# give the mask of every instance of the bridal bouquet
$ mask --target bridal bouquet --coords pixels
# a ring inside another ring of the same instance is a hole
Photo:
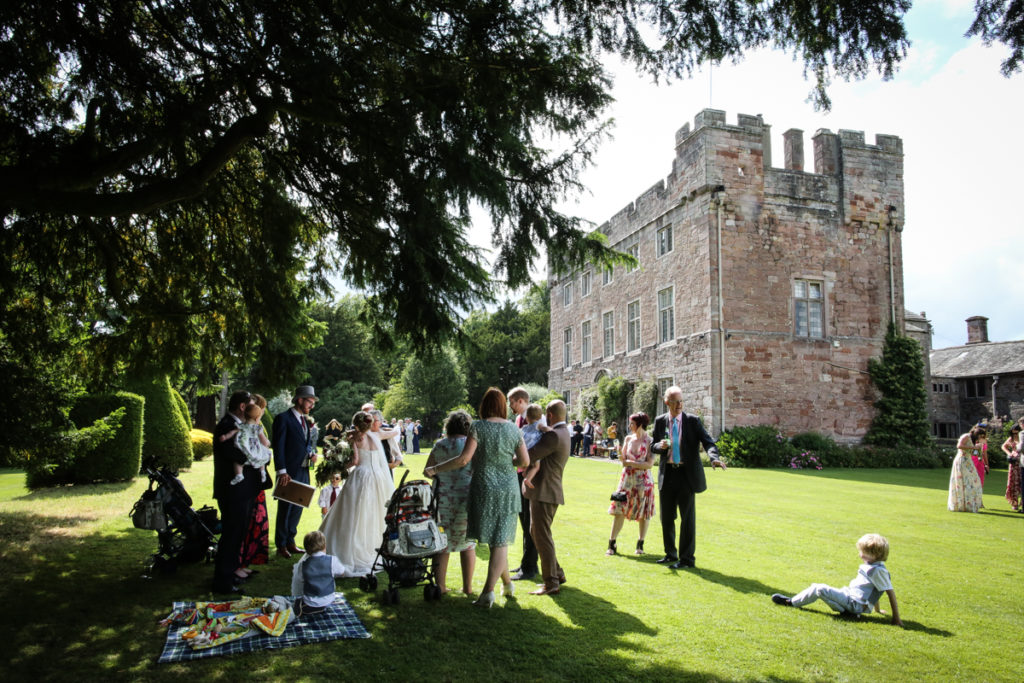
[[[320,460],[316,468],[315,476],[317,487],[326,486],[336,472],[344,479],[347,478],[353,454],[352,446],[345,437],[339,423],[333,420],[327,426],[323,440],[323,446]]]

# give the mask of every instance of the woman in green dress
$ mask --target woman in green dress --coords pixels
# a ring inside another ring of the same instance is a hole
[[[508,412],[506,397],[499,389],[491,386],[484,395],[478,411],[480,419],[473,423],[461,455],[437,466],[427,468],[424,473],[432,477],[437,473],[459,468],[473,461],[472,476],[468,506],[467,538],[489,545],[490,551],[487,576],[481,595],[473,604],[489,608],[494,602],[494,589],[499,578],[503,581],[505,598],[512,598],[513,586],[508,570],[508,545],[514,540],[521,504],[516,468],[529,466],[529,457],[519,429],[506,419]]]

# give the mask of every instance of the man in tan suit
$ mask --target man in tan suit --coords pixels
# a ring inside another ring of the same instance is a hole
[[[558,563],[552,535],[551,526],[558,506],[564,504],[562,484],[563,470],[569,457],[571,437],[565,420],[567,408],[562,400],[555,400],[548,404],[546,416],[550,431],[545,432],[535,446],[529,450],[530,462],[539,462],[539,468],[529,484],[524,483],[523,496],[529,500],[531,521],[530,532],[540,558],[544,584],[530,594],[536,595],[553,595],[559,592],[561,584],[566,582],[565,575]]]

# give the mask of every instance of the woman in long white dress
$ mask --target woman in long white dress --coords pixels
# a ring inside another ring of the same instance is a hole
[[[353,450],[352,466],[345,484],[335,503],[321,523],[320,530],[326,537],[326,552],[337,557],[347,570],[345,576],[362,576],[374,571],[374,562],[384,534],[386,507],[395,488],[380,439],[384,432],[375,433],[369,431],[373,418],[368,412],[361,411],[352,418],[356,433],[352,440]]]

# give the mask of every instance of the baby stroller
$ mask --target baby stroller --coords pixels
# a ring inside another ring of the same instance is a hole
[[[165,468],[159,469],[146,468],[150,481],[150,486],[135,504],[130,514],[135,527],[158,531],[158,551],[150,557],[147,563],[147,575],[152,575],[155,570],[163,574],[175,573],[179,563],[193,563],[204,559],[208,562],[215,556],[217,541],[214,533],[219,530],[217,511],[208,505],[197,511],[192,509],[192,500],[175,473]]]
[[[385,520],[386,527],[374,566],[382,566],[388,577],[388,586],[381,597],[384,604],[398,604],[400,600],[398,587],[410,587],[425,582],[423,594],[425,600],[440,599],[441,589],[436,583],[436,577],[429,560],[447,547],[447,537],[438,527],[436,521],[436,498],[430,482],[423,480],[416,480],[405,483],[410,472],[406,471],[388,504]],[[372,572],[360,578],[360,588],[364,591],[371,592],[377,589],[377,576]]]

